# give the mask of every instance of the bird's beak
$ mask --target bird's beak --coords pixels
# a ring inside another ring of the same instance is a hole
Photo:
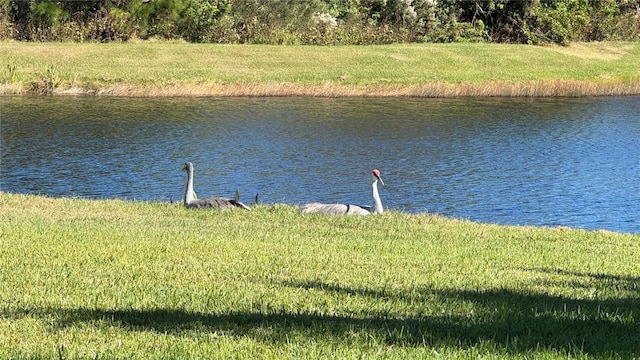
[[[376,177],[380,182],[384,187],[384,183],[381,177],[380,176],[376,176]]]

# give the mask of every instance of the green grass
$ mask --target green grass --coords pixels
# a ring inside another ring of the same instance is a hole
[[[300,215],[290,205],[260,206],[251,211],[193,211],[177,205],[106,200],[60,199],[2,193],[0,203],[0,358],[477,358],[639,358],[640,352],[640,247],[640,235],[527,227],[507,227],[448,219],[425,214],[388,213],[369,217],[331,217]]]
[[[411,44],[380,46],[344,46],[338,47],[231,45],[155,42],[98,44],[92,43],[36,43],[0,42],[0,56],[2,92],[87,93],[146,96],[187,95],[251,95],[408,96],[510,95],[514,96],[640,94],[640,43],[628,42],[576,43],[567,47],[549,46],[544,47],[498,44]]]

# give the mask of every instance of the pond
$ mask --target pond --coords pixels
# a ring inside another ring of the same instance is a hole
[[[370,171],[378,168],[386,185],[379,190],[385,208],[413,213],[426,212],[475,221],[502,224],[573,227],[640,233],[640,97],[524,99],[234,98],[168,98],[156,99],[95,97],[40,97],[21,96],[0,98],[1,134],[1,191],[38,194],[55,197],[114,198],[148,201],[179,201],[185,192],[186,174],[181,170],[186,160],[195,163],[195,190],[199,196],[232,196],[238,189],[244,202],[251,203],[257,193],[261,202],[299,204],[314,201],[371,204]]]

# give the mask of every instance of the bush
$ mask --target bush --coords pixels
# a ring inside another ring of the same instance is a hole
[[[215,20],[221,15],[225,8],[226,3],[221,4],[216,0],[191,0],[184,9],[180,20],[179,33],[187,40],[193,42],[209,42],[211,39],[211,33]]]

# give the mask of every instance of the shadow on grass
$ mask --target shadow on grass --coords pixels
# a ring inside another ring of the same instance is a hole
[[[144,310],[128,309],[123,310],[79,309],[38,309],[0,314],[7,317],[40,316],[55,317],[54,328],[63,328],[83,323],[105,322],[110,326],[119,326],[132,331],[153,331],[178,334],[193,331],[220,332],[230,336],[251,337],[257,340],[274,342],[289,341],[291,335],[341,342],[354,335],[362,335],[357,342],[372,339],[392,346],[424,346],[469,348],[491,343],[500,353],[527,354],[542,349],[567,354],[585,354],[593,356],[634,357],[640,355],[640,301],[637,296],[610,300],[580,300],[542,294],[525,294],[508,290],[478,291],[441,290],[428,288],[409,294],[339,286],[316,281],[289,281],[279,285],[353,295],[380,301],[395,300],[403,302],[428,301],[462,302],[473,305],[473,313],[461,315],[444,314],[419,316],[371,315],[338,316],[315,313],[295,313],[272,309],[266,313],[199,313],[167,309]],[[609,281],[614,280],[636,290],[640,283],[640,278],[611,278],[605,275],[571,274]]]
[[[383,321],[388,328],[402,331],[406,335],[401,339],[388,338],[392,343],[397,340],[408,345],[430,344],[435,345],[446,345],[457,344],[462,347],[472,347],[489,341],[509,353],[529,353],[538,349],[546,349],[570,354],[575,352],[598,356],[622,356],[637,357],[640,353],[640,277],[627,277],[603,274],[590,274],[548,269],[528,269],[537,272],[570,276],[579,279],[568,283],[560,281],[563,286],[589,287],[594,290],[609,287],[625,291],[628,296],[604,300],[590,299],[579,299],[536,293],[523,293],[505,289],[484,291],[425,289],[410,295],[399,292],[349,288],[320,282],[289,282],[284,285],[343,293],[347,295],[387,299],[409,303],[417,301],[443,301],[472,304],[474,313],[460,316],[429,316],[401,321],[377,319]]]

